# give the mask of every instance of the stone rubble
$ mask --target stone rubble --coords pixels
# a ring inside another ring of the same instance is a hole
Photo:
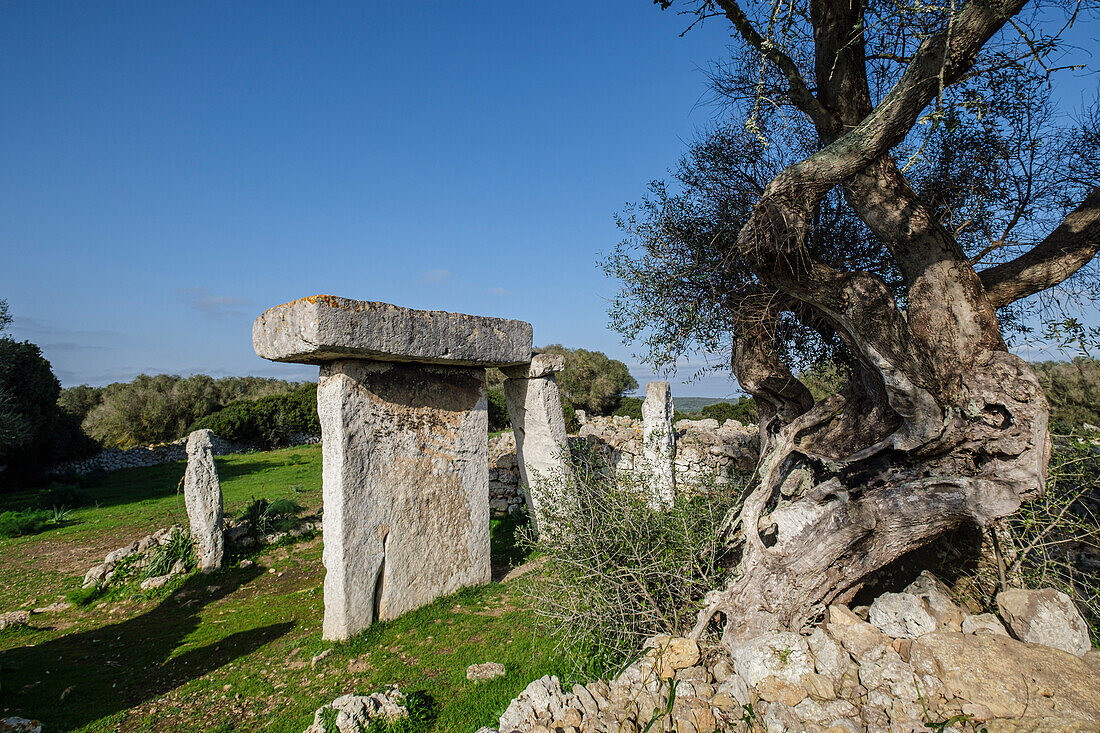
[[[830,605],[824,622],[807,636],[791,632],[771,633],[701,655],[695,640],[657,636],[646,641],[644,655],[613,679],[565,688],[552,675],[534,681],[510,703],[499,723],[499,733],[639,733],[644,730],[707,733],[723,730],[820,733],[915,732],[933,729],[963,733],[974,722],[991,732],[1100,730],[1100,651],[1092,650],[1079,657],[1055,647],[1009,638],[995,615],[968,616],[953,603],[940,582],[927,573],[900,593],[881,595],[868,609],[866,621],[846,606]],[[1051,598],[1059,610],[1058,632],[1044,632],[1049,640],[1061,644],[1074,621],[1053,592],[1033,591],[1032,603],[1020,603],[1010,594],[1003,605],[1015,614],[1011,629],[1051,628]]]
[[[20,717],[12,716],[0,720],[0,733],[41,733],[43,726],[39,721],[22,718]]]
[[[27,610],[17,610],[0,614],[0,630],[11,628],[26,626],[30,625],[31,615],[31,611]]]
[[[325,726],[325,718],[332,715],[331,710],[336,712],[334,723],[338,733],[361,733],[374,721],[390,724],[407,717],[406,696],[397,685],[392,685],[384,691],[365,696],[349,694],[338,697],[329,704],[315,710],[314,722],[303,733],[330,733],[330,729]]]
[[[506,671],[504,665],[496,662],[488,662],[479,664],[473,664],[467,667],[466,672],[466,679],[472,681],[483,681],[493,679],[504,675]]]

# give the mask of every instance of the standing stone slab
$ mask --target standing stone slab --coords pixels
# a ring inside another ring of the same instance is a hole
[[[534,356],[530,364],[502,369],[507,378],[504,384],[507,407],[516,441],[518,462],[522,482],[528,487],[526,492],[528,511],[537,533],[545,527],[545,513],[547,509],[557,513],[567,511],[565,490],[571,470],[568,459],[568,441],[560,394],[554,375],[564,369],[564,357],[560,355],[540,354]]]
[[[674,464],[675,458],[675,439],[673,423],[674,409],[669,382],[655,381],[647,384],[646,397],[642,406],[643,430],[643,457],[647,480],[648,500],[651,507],[658,509],[671,506],[674,500],[675,486]]]
[[[315,295],[265,311],[253,325],[253,343],[257,354],[271,360],[321,364],[317,407],[322,428],[323,460],[325,598],[324,639],[346,639],[380,619],[393,618],[465,586],[489,581],[488,450],[485,367],[525,365],[531,360],[531,325],[525,322],[435,311],[416,311],[387,304]]]
[[[212,432],[204,429],[192,432],[189,436],[186,447],[187,461],[184,484],[184,498],[190,526],[191,536],[195,544],[200,569],[205,573],[221,568],[224,550],[223,523],[223,499],[214,458]]]
[[[326,639],[344,639],[376,621],[394,618],[466,586],[490,581],[486,386],[483,369],[343,360],[323,365],[317,392],[323,444],[325,611],[323,635]]]

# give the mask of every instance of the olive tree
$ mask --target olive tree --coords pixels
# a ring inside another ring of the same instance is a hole
[[[650,196],[620,219],[630,237],[604,263],[624,286],[611,308],[612,324],[628,337],[646,341],[654,364],[671,364],[688,349],[730,348],[732,373],[759,408],[761,452],[753,483],[730,527],[729,540],[739,552],[734,580],[708,594],[695,634],[721,613],[727,640],[808,624],[831,602],[850,600],[871,575],[906,553],[966,524],[987,527],[1042,491],[1049,453],[1047,403],[1031,365],[1009,352],[1007,339],[1033,326],[1036,312],[1059,319],[1058,308],[1094,291],[1092,259],[1100,247],[1100,125],[1094,108],[1071,120],[1051,103],[1048,80],[1065,57],[1058,35],[1081,9],[1069,7],[1066,21],[1051,21],[1058,8],[1028,6],[1027,0],[968,0],[914,5],[876,0],[795,0],[789,3],[698,0],[677,6],[690,22],[727,22],[734,40],[731,58],[713,66],[709,80],[724,117],[691,146],[672,184],[654,183]],[[845,388],[816,400],[796,374],[822,360],[844,365]]]

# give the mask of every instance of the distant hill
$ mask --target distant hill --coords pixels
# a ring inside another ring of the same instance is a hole
[[[675,410],[685,413],[694,413],[699,412],[704,406],[722,402],[727,402],[736,403],[737,397],[714,398],[710,397],[674,397],[673,398]]]

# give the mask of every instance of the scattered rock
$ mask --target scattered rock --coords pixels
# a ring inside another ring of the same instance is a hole
[[[918,674],[938,678],[953,696],[967,702],[985,706],[995,718],[1022,719],[1042,719],[1050,722],[1035,730],[1054,730],[1060,724],[1067,730],[1100,730],[1100,680],[1088,664],[1071,654],[993,634],[968,635],[950,632],[937,632],[917,639],[912,647],[912,668]]]
[[[163,575],[147,578],[141,582],[140,587],[143,590],[161,588],[167,585],[171,578],[171,575]]]
[[[1016,637],[1023,641],[1048,646],[1082,656],[1091,648],[1091,644],[1087,625],[1073,602],[1066,594],[1050,588],[1035,590],[1011,589],[997,595],[997,603],[1000,614]]]
[[[985,613],[976,615],[969,615],[962,621],[961,628],[962,633],[967,634],[996,634],[1007,636],[1009,635],[1003,624],[998,617],[990,613]]]
[[[312,657],[310,667],[315,668],[319,662],[320,662],[330,655],[333,649],[329,648]]]
[[[674,676],[677,670],[685,669],[693,666],[699,661],[700,653],[697,642],[692,639],[660,635],[646,639],[642,648],[650,650],[648,654],[655,662],[657,673],[663,678],[670,678]]]
[[[31,612],[28,610],[17,610],[0,614],[0,629],[28,626],[30,622]]]
[[[41,733],[42,729],[42,724],[38,721],[13,716],[0,720],[0,733]]]
[[[936,631],[940,625],[934,617],[928,612],[922,599],[908,593],[883,593],[869,606],[868,621],[887,635],[897,638],[914,638]]]
[[[252,567],[255,563],[251,560],[247,559],[240,560],[239,567],[243,569]]]
[[[395,685],[379,693],[374,693],[368,696],[346,695],[337,698],[330,704],[318,709],[315,713],[314,722],[304,733],[330,733],[330,729],[325,726],[326,710],[336,710],[335,725],[338,733],[360,733],[365,730],[376,720],[390,725],[408,716],[405,694]]]
[[[505,675],[505,666],[495,662],[487,662],[480,664],[474,664],[467,667],[466,672],[466,679],[472,681],[481,681],[493,679]]]
[[[55,602],[55,603],[32,610],[34,614],[40,614],[62,612],[73,608],[74,604],[70,602]]]

